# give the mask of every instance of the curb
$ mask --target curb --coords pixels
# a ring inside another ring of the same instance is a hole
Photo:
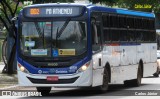
[[[3,88],[0,88],[0,90],[7,90],[12,89],[18,87],[18,85],[9,85],[5,86],[5,84]]]

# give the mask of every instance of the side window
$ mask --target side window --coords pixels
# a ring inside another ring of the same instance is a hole
[[[156,31],[152,31],[151,33],[150,31],[150,36],[151,38],[150,37],[151,41],[156,41]]]
[[[116,28],[120,27],[119,26],[118,22],[119,23],[118,21],[119,19],[117,15],[111,15],[113,14],[109,15],[110,21],[110,27]]]
[[[143,31],[136,31],[136,38],[137,42],[141,42],[145,40],[144,39]]]
[[[141,27],[141,22],[142,20],[138,18],[136,18],[135,21],[135,27],[136,29],[140,29]]]
[[[120,30],[120,41],[128,41],[129,40],[127,30]]]
[[[110,19],[108,14],[104,14],[102,17],[103,22],[102,20],[103,24],[104,27],[109,27],[110,25],[109,26],[110,22]]]
[[[126,28],[126,23],[127,25],[126,21],[126,17],[122,16],[119,16],[119,27],[122,28]]]
[[[134,18],[132,17],[127,17],[127,24],[128,28],[134,28]]]
[[[155,20],[154,19],[150,19],[149,21],[150,25],[151,26],[149,26],[151,30],[154,30],[155,26]]]
[[[147,20],[148,19],[142,19],[142,23],[143,29],[149,29],[147,25],[148,25]]]
[[[103,31],[103,35],[104,41],[105,43],[110,42],[111,42],[112,38],[112,36],[110,30],[111,29],[106,29]]]
[[[135,31],[131,30],[128,30],[128,37],[130,42],[132,42],[136,41],[135,35]]]
[[[110,31],[112,35],[112,41],[117,41],[115,42],[120,41],[120,39],[119,30],[110,30]]]

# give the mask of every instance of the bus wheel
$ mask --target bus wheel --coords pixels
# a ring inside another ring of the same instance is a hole
[[[37,91],[42,93],[40,94],[43,96],[48,96],[51,90],[51,87],[36,87]]]
[[[141,85],[142,75],[142,68],[140,64],[139,65],[137,75],[137,79],[134,79],[133,81],[133,85],[137,86],[137,87]]]
[[[105,67],[103,77],[103,84],[100,86],[98,86],[98,90],[100,90],[102,92],[106,92],[108,90],[109,76],[108,71]]]
[[[159,77],[159,68],[157,66],[157,70],[156,73],[153,74],[154,77]]]

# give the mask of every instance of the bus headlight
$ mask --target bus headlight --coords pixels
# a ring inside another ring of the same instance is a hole
[[[25,73],[29,73],[29,71],[23,66],[19,63],[18,62],[18,66],[20,70],[21,71]]]
[[[82,72],[86,70],[87,70],[87,69],[90,65],[90,61],[88,62],[82,66],[76,71],[78,72]]]

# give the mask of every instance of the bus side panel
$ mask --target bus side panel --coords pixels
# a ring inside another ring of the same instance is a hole
[[[144,54],[143,55],[143,63],[146,64],[150,63],[151,62],[150,57],[150,49],[151,45],[148,43],[144,43],[143,45],[143,42],[141,47],[142,49]]]
[[[155,43],[148,43],[148,44],[150,48],[149,47],[150,51],[150,64],[147,64],[144,69],[145,73],[144,71],[144,77],[149,76],[153,74],[157,71],[157,44]]]
[[[137,65],[140,61],[141,59],[143,62],[143,77],[151,76],[151,75],[155,73],[157,68],[156,63],[156,58],[157,60],[156,55],[156,44],[146,43],[141,43],[141,45],[139,46],[137,46]]]
[[[151,47],[150,45],[150,58],[151,62],[156,62],[157,60],[157,44],[155,43],[150,43]]]
[[[137,77],[137,70],[138,66],[136,62],[136,45],[132,45],[126,44],[127,45],[113,46],[105,46],[104,49],[103,55],[104,63],[108,62],[110,64],[111,68],[111,84],[122,84],[125,80],[129,80],[134,79]]]
[[[102,57],[103,61],[103,66],[105,66],[107,62],[110,66],[111,68],[111,83],[117,81],[118,78],[121,78],[121,74],[119,72],[119,68],[116,67],[120,66],[120,52],[119,54],[120,51],[119,46],[109,45],[105,45],[103,48],[103,55],[102,53],[103,57],[102,55],[103,59]]]
[[[112,75],[116,73],[118,75],[116,79],[111,79],[111,84],[123,84],[125,80],[129,80],[134,79],[137,77],[136,71],[137,72],[138,65],[130,65],[126,66],[117,66],[111,67],[112,73]]]
[[[147,44],[143,44],[143,48],[145,52],[144,55],[144,61],[145,59],[144,66],[144,77],[153,75],[156,71],[157,69],[157,65],[156,67],[157,63],[156,65],[157,55],[156,53],[157,49],[156,51],[157,47],[156,49],[156,44],[152,43],[145,43]]]
[[[92,86],[97,86],[102,85],[103,81],[103,73],[104,69],[102,63],[102,52],[98,52],[100,53],[97,53],[92,56],[93,64],[93,79]],[[101,65],[99,63],[100,61]]]
[[[102,57],[103,61],[103,66],[105,66],[107,62],[108,62],[110,66],[119,66],[120,64],[120,52],[119,54],[120,50],[119,48],[121,47],[117,46],[104,46],[103,51],[103,55],[102,53],[103,57],[102,55],[103,59]]]
[[[157,64],[155,63],[146,63],[148,64],[143,64],[144,66],[144,70],[143,77],[152,76],[157,70]]]
[[[136,59],[138,60],[136,60],[137,62],[138,65],[141,59],[144,63],[145,62],[144,57],[144,51],[143,46],[145,46],[141,44],[137,46],[137,52],[136,50],[137,57]],[[147,50],[146,48],[145,50]],[[148,57],[149,57],[149,56],[148,55]]]
[[[126,66],[133,65],[137,64],[136,59],[136,45],[130,44],[126,45],[124,45],[120,46],[121,54],[121,66]]]

